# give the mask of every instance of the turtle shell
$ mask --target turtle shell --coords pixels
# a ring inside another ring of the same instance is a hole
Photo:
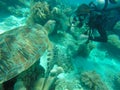
[[[38,25],[33,25],[35,26],[22,26],[18,28],[8,31],[0,35],[0,83],[2,83],[14,77],[31,66],[32,65],[40,58],[47,49],[50,43],[49,39],[45,30],[42,26]]]

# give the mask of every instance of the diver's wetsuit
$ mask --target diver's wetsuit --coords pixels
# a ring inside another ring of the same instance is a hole
[[[91,29],[93,31],[95,29],[99,32],[100,36],[94,36],[96,37],[89,36],[89,40],[91,40],[101,42],[107,42],[108,37],[107,39],[107,33],[106,32],[107,30],[112,31],[113,28],[116,23],[116,22],[120,20],[120,12],[119,12],[116,10],[113,11],[107,12],[103,12],[100,14],[95,14],[95,12],[92,12],[91,11],[90,16],[89,20],[88,25]]]
[[[103,26],[105,26],[103,24],[106,20],[105,16],[101,15],[98,15],[93,12],[90,14],[90,16],[89,20],[88,25],[93,32],[94,29],[98,30],[98,31],[100,35],[101,36],[98,36],[92,37],[90,34],[89,39],[90,40],[103,42],[107,42],[107,34]]]
[[[78,23],[78,28],[80,25],[80,27],[85,23],[90,27],[89,36],[88,40],[91,40],[101,42],[107,42],[107,35],[106,31],[109,30],[110,32],[112,31],[114,26],[116,23],[116,22],[120,20],[120,13],[119,8],[111,9],[112,10],[107,10],[104,8],[103,10],[99,10],[95,7],[94,6],[91,10],[91,7],[85,4],[81,4],[83,5],[80,5],[76,11],[75,10],[76,16],[77,16],[80,23],[79,25]],[[99,36],[96,36],[91,33],[95,30],[97,30],[99,34]],[[72,20],[77,21],[75,18]]]

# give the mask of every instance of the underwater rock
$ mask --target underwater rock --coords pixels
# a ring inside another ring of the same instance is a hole
[[[107,86],[106,86],[100,78],[100,77],[96,72],[92,71],[87,71],[89,72],[83,72],[81,75],[80,80],[82,84],[82,86],[86,88],[88,90],[108,90]]]

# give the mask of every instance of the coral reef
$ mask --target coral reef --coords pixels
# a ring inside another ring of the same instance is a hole
[[[67,52],[66,52],[65,48],[60,46],[56,45],[56,50],[54,56],[53,61],[55,61],[55,64],[63,68],[65,72],[68,72],[72,70],[73,68],[72,62],[71,59],[72,59],[70,54]],[[64,53],[62,52],[65,51]]]
[[[87,43],[83,41],[85,40],[76,40],[71,34],[64,32],[65,33],[60,32],[60,33],[53,35],[52,36],[52,41],[56,44],[56,48],[59,49],[55,51],[57,51],[55,57],[54,55],[55,60],[52,61],[57,61],[56,64],[64,68],[65,72],[68,72],[74,69],[73,67],[73,63],[72,60],[75,59],[75,58],[80,56],[81,57],[86,57],[86,59],[89,55],[92,49],[96,47],[95,46],[92,42]],[[56,38],[53,38],[54,37]]]
[[[19,16],[25,17],[29,15],[27,22],[27,25],[33,27],[33,25],[38,24],[44,25],[44,29],[46,29],[46,31],[43,30],[46,35],[47,33],[49,39],[55,43],[48,42],[50,41],[46,40],[43,40],[51,45],[48,46],[50,46],[49,50],[46,50],[45,53],[46,56],[42,58],[31,67],[27,70],[22,73],[18,76],[17,77],[17,82],[15,78],[10,90],[108,90],[108,89],[105,84],[97,73],[93,71],[83,72],[82,71],[86,70],[86,69],[93,69],[94,65],[98,65],[99,64],[96,59],[102,59],[100,60],[106,59],[108,53],[104,52],[103,55],[99,50],[96,54],[96,50],[92,56],[93,56],[93,61],[95,60],[95,64],[91,59],[90,61],[91,57],[89,58],[90,52],[95,48],[97,48],[92,41],[88,42],[86,42],[88,39],[88,32],[90,28],[86,25],[85,24],[81,27],[74,26],[72,27],[71,23],[69,21],[71,15],[74,11],[73,7],[70,6],[65,3],[70,1],[62,0],[11,0],[5,1],[7,0],[1,0],[0,2],[0,6],[2,6],[2,10],[5,7],[5,10],[14,15]],[[117,22],[114,28],[114,30],[118,34],[110,35],[108,37],[108,46],[105,50],[108,48],[113,52],[113,47],[117,48],[115,49],[114,50],[116,53],[113,54],[118,55],[119,59],[120,58],[119,54],[120,50],[120,41],[119,37],[120,33],[120,22]],[[120,90],[120,75],[118,75],[117,77],[116,75],[114,82],[114,86],[115,90]],[[17,22],[10,23],[8,18],[8,22],[4,24],[10,25],[9,26],[16,23]],[[9,84],[10,84],[9,80],[7,85],[2,88],[1,84],[0,86],[0,90],[1,90]],[[104,68],[99,65],[95,70],[99,68]],[[25,7],[29,8],[28,10],[24,9],[21,7]],[[14,4],[10,5],[11,2],[15,2]],[[76,79],[78,75],[79,79],[80,80],[76,80]],[[56,25],[54,24],[50,24],[54,22],[55,23],[56,21]],[[49,20],[50,20],[46,25],[45,23]],[[104,47],[103,43],[102,43],[101,47]],[[40,27],[37,26],[39,31]],[[44,63],[44,66],[42,66],[42,63]],[[90,65],[92,66],[89,68],[89,64]],[[84,62],[83,64],[83,60],[85,60]],[[65,77],[64,79],[64,75],[66,75]],[[12,87],[13,85],[14,83],[14,87]],[[8,5],[7,7],[4,6]],[[94,43],[97,45],[99,44]],[[38,39],[35,40],[38,41]],[[31,3],[26,3],[29,2]],[[75,7],[76,8],[77,4]],[[30,13],[29,10],[30,9]]]
[[[38,23],[44,25],[47,21],[48,20],[50,15],[50,11],[49,6],[47,2],[39,2],[41,1],[37,2],[32,5],[31,4],[31,8],[30,12],[31,14],[29,18],[28,19],[28,23]]]
[[[58,79],[55,84],[56,84],[55,90],[83,90],[83,88],[81,86],[79,81],[77,80],[73,80],[69,81],[64,79]]]
[[[51,39],[50,37],[51,41],[53,41],[55,45],[53,51],[52,49],[53,53],[52,60],[50,56],[50,58],[48,58],[49,65],[53,66],[55,64],[63,68],[65,72],[69,72],[69,71],[73,70],[72,59],[73,55],[77,50],[78,46],[76,45],[76,41],[74,39],[70,34],[64,33],[62,33],[58,34],[50,35]],[[51,55],[50,53],[49,55]]]
[[[29,6],[29,0],[1,0],[0,2],[0,6],[1,8],[0,9],[3,15],[4,13],[7,14],[5,13],[9,14],[8,13],[12,14],[16,16],[26,16],[26,13],[27,15],[29,11],[22,8],[28,8]],[[13,4],[13,2],[14,2],[14,3]]]
[[[8,8],[8,9],[10,13],[11,14],[17,17],[27,17],[29,14],[29,8],[23,8],[20,6],[18,6],[14,7],[12,6]]]
[[[118,36],[114,34],[110,35],[108,37],[108,43],[117,48],[120,49],[120,41],[119,36]]]
[[[120,58],[119,51],[120,53],[120,41],[119,36],[115,34],[110,34],[112,35],[108,35],[108,43],[102,44],[99,45],[99,47],[102,51],[102,49],[106,51],[107,51],[107,57],[108,55],[111,59],[111,57],[116,59],[119,60]]]
[[[54,7],[51,12],[51,18],[55,20],[57,24],[55,28],[56,32],[54,33],[58,33],[59,31],[64,32],[66,32],[68,28],[69,24],[69,19],[64,12],[64,10],[59,7]]]
[[[36,23],[44,25],[49,19],[51,19],[55,20],[57,25],[56,25],[55,29],[54,34],[58,31],[66,31],[68,28],[69,21],[67,16],[66,16],[65,12],[68,13],[70,12],[70,10],[68,11],[63,12],[65,11],[58,5],[59,6],[55,5],[54,7],[52,6],[51,5],[49,1],[48,2],[46,1],[39,1],[35,2],[34,3],[32,2],[31,6],[30,15],[27,21],[28,24],[32,24]]]
[[[80,80],[82,84],[82,87],[83,85],[86,89],[87,87],[87,90],[108,90],[108,89],[105,84],[104,84],[100,78],[100,77],[96,72],[92,71],[87,71],[89,72],[83,72],[81,75]]]
[[[118,31],[119,30],[120,32],[120,21],[118,21],[115,25],[113,29]]]

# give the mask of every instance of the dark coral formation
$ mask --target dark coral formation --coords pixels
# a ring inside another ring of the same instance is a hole
[[[87,90],[108,90],[108,89],[101,79],[100,77],[96,72],[92,71],[87,71],[89,72],[83,72],[81,75],[80,80],[82,84],[83,87],[87,88]]]

